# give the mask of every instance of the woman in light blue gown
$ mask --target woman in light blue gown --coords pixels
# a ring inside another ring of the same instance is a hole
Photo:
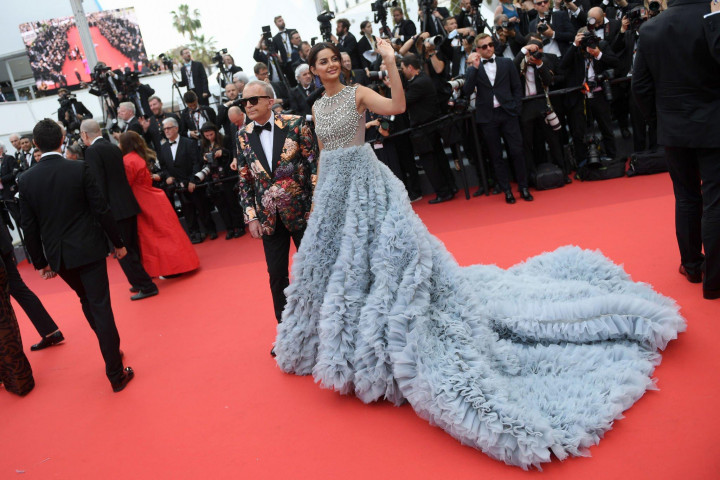
[[[587,448],[596,444],[617,418],[655,384],[652,375],[662,349],[686,327],[675,303],[645,284],[633,282],[623,270],[599,253],[569,246],[531,258],[506,270],[490,265],[460,267],[441,242],[430,233],[411,207],[403,185],[363,142],[365,109],[388,115],[404,110],[403,90],[391,46],[380,40],[377,47],[389,70],[392,99],[383,98],[363,86],[342,86],[340,52],[330,44],[317,44],[309,55],[310,70],[322,80],[327,92],[314,105],[316,132],[322,148],[313,210],[300,249],[294,257],[291,282],[275,345],[276,361],[284,372],[312,376],[324,387],[353,394],[366,403],[385,399],[399,405],[407,400],[418,414],[463,442],[509,464],[525,468],[572,455],[587,455]]]

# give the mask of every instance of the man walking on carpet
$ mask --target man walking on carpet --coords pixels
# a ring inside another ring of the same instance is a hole
[[[289,284],[289,258],[290,240],[299,247],[310,213],[314,186],[316,182],[318,147],[316,139],[302,117],[289,115],[278,115],[273,113],[274,91],[268,83],[253,80],[245,87],[241,103],[251,121],[238,134],[239,149],[238,162],[240,195],[245,221],[253,238],[262,239],[266,258],[276,320],[280,322],[286,299],[284,290]]]

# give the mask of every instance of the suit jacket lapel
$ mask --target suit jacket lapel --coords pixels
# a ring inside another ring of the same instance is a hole
[[[253,151],[263,167],[267,172],[270,172],[270,168],[259,138],[259,135],[255,133],[253,128],[253,131],[248,132],[247,135],[249,143]]]
[[[496,73],[494,85],[499,85],[503,82],[502,81],[507,74],[508,70],[504,67],[505,62],[499,62],[498,59],[497,55],[495,59],[496,67]]]
[[[487,86],[491,87],[493,86],[481,61],[480,65],[478,67],[478,75],[480,80]]]
[[[275,117],[275,132],[273,136],[272,170],[273,174],[274,174],[281,156],[284,143],[287,136],[287,124],[279,117]]]

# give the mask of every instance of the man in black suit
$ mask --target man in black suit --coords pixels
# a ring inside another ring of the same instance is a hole
[[[512,162],[518,184],[518,190],[522,199],[532,202],[533,198],[529,192],[523,148],[523,141],[519,121],[523,92],[518,72],[512,60],[495,56],[493,40],[488,34],[482,33],[476,37],[475,43],[476,51],[467,58],[469,66],[463,90],[468,99],[476,90],[476,122],[486,142],[499,187],[505,194],[506,202],[512,204],[516,202],[510,186],[509,169],[508,161],[503,159],[501,137],[505,140],[509,158]]]
[[[128,253],[120,262],[121,267],[131,286],[131,292],[135,293],[130,300],[138,300],[159,294],[158,289],[142,266],[137,236],[137,215],[140,209],[126,177],[122,153],[118,147],[102,137],[101,129],[96,120],[84,120],[81,126],[81,138],[88,147],[85,151],[84,158],[94,176],[103,196],[107,200],[121,234]]]
[[[438,7],[438,0],[432,0],[432,3],[430,7],[430,15],[423,20],[428,23],[423,25],[424,31],[430,33],[431,38],[438,35],[445,37],[446,33],[443,26],[443,20],[450,16],[448,9],[444,7]],[[421,10],[420,15],[424,14]]]
[[[693,283],[703,282],[703,296],[707,299],[720,299],[720,137],[717,132],[720,121],[720,0],[712,0],[709,7],[707,0],[675,0],[663,13],[648,21],[641,29],[641,38],[635,58],[632,89],[643,112],[650,112],[656,106],[658,126],[658,143],[664,145],[676,200],[676,232],[681,258],[680,272]],[[679,39],[691,48],[677,49]]]
[[[291,108],[295,114],[303,116],[310,115],[312,106],[309,100],[311,95],[315,90],[315,86],[312,75],[307,64],[300,64],[295,71],[295,76],[298,84],[295,88],[291,90]]]
[[[417,32],[415,24],[410,20],[404,18],[402,7],[394,7],[392,11],[394,26],[391,33],[392,38],[401,40],[401,44],[405,42],[415,35]]]
[[[331,35],[331,40],[338,48],[341,52],[345,52],[349,54],[352,62],[353,69],[358,69],[363,67],[363,64],[360,59],[358,52],[358,46],[356,38],[349,30],[350,28],[350,24],[349,20],[343,18],[337,19],[336,28],[337,37]]]
[[[42,337],[40,342],[31,346],[32,351],[40,350],[57,344],[64,341],[64,336],[37,296],[27,287],[17,269],[12,238],[4,221],[0,215],[0,256],[5,267],[9,288],[9,293],[23,309],[37,331]]]
[[[209,203],[204,190],[196,190],[196,181],[193,175],[201,169],[202,161],[200,150],[196,141],[179,135],[179,127],[176,120],[172,118],[166,118],[163,122],[163,129],[169,141],[164,143],[159,154],[160,172],[161,179],[170,187],[180,188],[184,190],[177,192],[180,200],[192,243],[196,244],[204,241],[206,237],[200,230],[199,222],[202,222],[205,229],[211,240],[218,239],[216,227],[211,216]]]
[[[435,120],[440,114],[437,100],[437,95],[431,79],[421,72],[422,65],[420,60],[415,54],[409,54],[402,58],[401,64],[402,72],[407,81],[405,90],[406,108],[409,118],[411,127],[416,127]],[[425,148],[418,149],[418,155],[426,175],[436,195],[437,196],[428,203],[433,204],[441,203],[452,199],[456,190],[454,178],[449,166],[439,133],[434,129],[422,135],[427,139]]]
[[[179,117],[174,113],[164,111],[162,100],[157,96],[153,96],[149,98],[149,105],[152,115],[148,120],[147,124],[143,124],[144,136],[146,143],[150,146],[159,154],[161,146],[167,140],[162,129],[162,121],[166,118],[170,117],[174,118],[179,122]]]
[[[223,103],[218,105],[217,121],[217,125],[223,129],[223,135],[226,137],[231,133],[231,122],[229,121],[228,114],[229,108],[234,105],[238,105],[239,92],[234,83],[230,83],[225,86],[225,96],[228,100]]]
[[[278,54],[278,59],[280,62],[280,66],[289,82],[294,86],[292,59],[292,53],[295,48],[292,42],[292,37],[296,30],[287,28],[281,15],[275,17],[274,22],[279,31],[272,40],[275,50]],[[256,59],[256,61],[265,63],[270,66],[269,59]],[[272,79],[275,81],[279,81],[279,79]]]
[[[529,23],[529,32],[534,33],[539,33],[543,36],[544,52],[554,54],[561,58],[566,53],[575,36],[576,29],[571,22],[566,12],[558,9],[551,12],[550,7],[550,0],[534,0],[535,9],[537,13],[537,17]]]
[[[545,155],[535,154],[533,147],[539,145],[534,141],[537,137],[543,140],[538,143],[544,148],[547,141],[550,154],[550,161],[565,171],[559,135],[545,122],[545,115],[548,109],[545,97],[523,101],[521,113],[521,127],[524,145],[524,153],[529,173],[535,172],[537,165],[543,162]],[[545,90],[549,90],[553,82],[559,63],[557,56],[543,53],[542,41],[537,38],[531,37],[526,46],[522,48],[515,58],[514,63],[520,74],[524,98],[543,94]]]
[[[60,88],[58,91],[58,96],[61,106],[58,110],[58,118],[60,122],[62,122],[66,129],[69,129],[72,124],[78,125],[83,119],[92,118],[93,116],[91,112],[85,107],[83,103],[79,101],[73,96],[71,97],[70,91],[65,88]]]
[[[197,97],[194,92],[188,91],[182,96],[187,107],[180,112],[180,135],[193,139],[199,143],[201,140],[200,130],[206,122],[210,122],[216,125],[217,119],[215,111],[210,106],[200,105]]]
[[[456,16],[457,24],[458,28],[463,28],[467,27],[471,28],[477,32],[475,15],[476,17],[476,11],[472,4],[470,0],[460,0],[460,11]]]
[[[120,134],[129,131],[134,131],[142,136],[144,132],[143,126],[135,115],[136,111],[134,103],[130,102],[123,102],[119,104],[117,111],[117,115],[119,119],[123,120],[124,125],[120,131],[114,132],[112,134],[116,141],[119,141]]]
[[[3,144],[0,144],[0,185],[2,185],[2,189],[0,193],[0,197],[4,202],[0,209],[4,209],[11,214],[15,223],[19,228],[20,222],[19,207],[15,200],[15,195],[17,192],[17,185],[16,180],[18,175],[28,167],[28,166],[21,163],[17,157],[8,155]],[[2,216],[7,216],[4,212]],[[8,223],[10,219],[6,219]]]
[[[271,81],[269,74],[267,65],[261,62],[260,62],[255,65],[253,69],[257,79],[270,84],[275,92],[275,105],[274,109],[283,108],[290,103],[290,94],[282,81]]]
[[[583,87],[582,91],[570,93],[565,96],[565,107],[567,111],[567,118],[574,144],[576,160],[579,164],[588,158],[588,147],[585,141],[585,135],[587,131],[586,108],[597,123],[601,133],[604,150],[607,157],[616,158],[616,146],[611,118],[610,103],[607,101],[603,86],[598,77],[607,70],[617,68],[620,62],[606,42],[600,41],[597,47],[590,47],[582,48],[581,43],[587,30],[583,28],[578,33],[573,44],[563,58],[560,67],[565,73],[566,87]],[[584,89],[584,85],[588,85],[588,89]]]
[[[187,85],[188,91],[194,92],[197,96],[199,103],[206,106],[209,105],[209,99],[210,95],[207,76],[205,69],[202,63],[192,60],[192,54],[188,48],[185,48],[180,52],[184,62],[181,69],[181,81],[177,84],[182,87]]]
[[[86,163],[64,159],[60,153],[63,137],[62,128],[50,119],[44,119],[35,126],[33,133],[35,144],[43,153],[41,161],[19,178],[20,204],[26,245],[35,267],[46,280],[58,275],[78,294],[85,317],[97,336],[106,368],[106,373],[114,392],[122,391],[135,374],[130,367],[123,368],[120,340],[112,311],[106,260],[108,249],[107,236],[115,247],[115,256],[120,260],[127,254],[122,238],[111,211]]]

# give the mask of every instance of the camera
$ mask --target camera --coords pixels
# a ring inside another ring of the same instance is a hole
[[[544,119],[545,123],[551,127],[552,129],[556,131],[561,129],[561,124],[559,119],[556,113],[552,109],[548,109],[544,114]]]
[[[212,61],[216,63],[221,64],[223,63],[223,56],[227,54],[227,48],[223,48],[215,53],[214,58],[213,56]]]
[[[454,90],[458,90],[462,88],[463,87],[465,83],[465,79],[463,78],[456,78],[458,79],[453,79],[448,82],[453,89]]]
[[[649,2],[649,10],[654,13],[652,14],[656,14],[660,11],[661,5],[660,1],[654,0]]]
[[[600,38],[592,31],[589,30],[583,33],[583,37],[580,42],[580,47],[584,49],[591,48],[598,48],[600,40]]]
[[[369,71],[366,77],[370,80],[381,80],[388,77],[388,73],[385,69],[381,71]]]
[[[173,69],[173,62],[172,58],[163,53],[162,52],[159,56],[159,57],[166,69],[172,71]]]
[[[534,58],[538,60],[542,60],[543,56],[543,52],[539,51],[537,51],[531,54],[532,58]]]
[[[499,27],[503,29],[508,29],[509,27],[509,23],[508,21],[504,21],[500,23]],[[547,27],[547,25],[545,25],[545,30]]]
[[[320,24],[320,32],[324,42],[331,42],[332,29],[331,20],[335,19],[335,14],[329,10],[325,10],[317,16],[317,20]]]
[[[588,17],[586,25],[588,30],[594,32],[596,28],[596,26],[597,20],[593,17]]]
[[[639,6],[632,9],[628,14],[628,19],[630,23],[630,29],[637,32],[642,24],[647,20],[647,13],[644,7]]]
[[[610,81],[615,78],[615,69],[609,69],[597,75],[596,79],[598,84],[601,84],[604,93],[608,102],[612,102],[613,100],[612,91]]]
[[[546,13],[546,14],[538,19],[538,23],[537,28],[538,33],[542,34],[546,31],[547,31],[549,27],[548,23],[550,20],[550,15]]]
[[[588,156],[587,163],[588,167],[596,169],[602,167],[599,148],[600,148],[600,144],[598,140],[593,133],[588,133],[585,138],[585,142],[588,147]]]

